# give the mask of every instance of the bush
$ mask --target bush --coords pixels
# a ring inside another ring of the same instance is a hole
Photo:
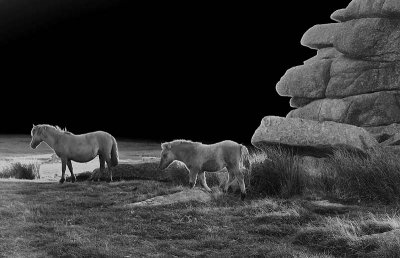
[[[34,163],[24,164],[19,162],[11,164],[8,168],[2,169],[4,170],[0,172],[0,178],[6,178],[27,179],[31,179],[29,180],[35,179],[39,179],[40,177],[39,171],[40,167],[40,163]]]
[[[277,195],[284,198],[290,197],[296,195],[302,194],[305,188],[307,181],[307,176],[300,163],[300,158],[289,151],[278,146],[272,146],[251,154],[250,160],[251,166],[250,170],[248,184],[250,192],[265,195]]]

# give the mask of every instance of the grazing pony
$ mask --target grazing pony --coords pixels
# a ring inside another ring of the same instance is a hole
[[[117,143],[114,137],[107,132],[99,131],[79,135],[75,135],[72,133],[61,129],[57,126],[43,124],[41,125],[33,125],[31,132],[32,139],[30,145],[34,150],[43,140],[49,147],[53,149],[57,156],[61,158],[62,164],[62,176],[59,182],[62,183],[65,181],[65,171],[67,165],[71,175],[71,181],[75,183],[76,179],[73,170],[71,161],[74,161],[82,163],[92,161],[97,155],[99,156],[101,173],[104,172],[106,161],[110,175],[110,181],[112,181],[112,168],[118,164],[118,152]]]
[[[249,152],[245,146],[229,140],[224,141],[209,145],[203,144],[199,142],[195,142],[184,140],[174,140],[174,141],[161,144],[162,152],[159,167],[162,170],[168,167],[173,161],[177,160],[183,162],[189,170],[189,182],[191,189],[195,186],[197,178],[199,175],[201,185],[208,191],[211,191],[206,182],[205,171],[210,172],[216,172],[221,170],[226,167],[229,173],[224,189],[226,192],[234,180],[234,176],[238,180],[241,191],[241,199],[244,200],[246,193],[244,180],[244,176],[242,171],[243,167],[248,169],[250,165],[248,158]]]

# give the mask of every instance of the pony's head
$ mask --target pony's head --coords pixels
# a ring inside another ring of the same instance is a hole
[[[32,149],[34,149],[43,141],[45,136],[44,137],[44,132],[45,128],[43,126],[37,125],[33,125],[31,132],[32,139],[30,145]]]
[[[176,158],[174,152],[172,151],[172,147],[171,143],[165,143],[161,144],[161,146],[162,149],[160,162],[159,167],[160,170],[163,170],[169,166]]]

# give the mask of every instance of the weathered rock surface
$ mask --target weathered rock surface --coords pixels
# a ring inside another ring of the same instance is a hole
[[[298,97],[292,97],[289,102],[291,107],[295,107],[296,108],[304,106],[317,99],[312,98]]]
[[[348,58],[344,56],[341,56],[334,59],[331,66],[329,83],[326,88],[325,97],[332,98],[339,98],[367,93],[377,92],[377,91],[400,90],[400,62],[382,62],[366,61]]]
[[[359,19],[341,23],[335,23],[316,25],[309,29],[303,36],[301,40],[302,45],[315,49],[334,48],[339,52],[353,58],[357,58],[365,60],[384,61],[400,61],[400,16],[399,19],[371,18]]]
[[[316,25],[307,30],[303,36],[301,40],[301,45],[316,49],[333,48],[334,46],[335,39],[339,31],[343,25],[339,23],[331,23],[329,24],[324,24]]]
[[[305,61],[304,62],[305,65],[321,60],[328,59],[333,59],[341,55],[343,55],[333,47],[328,47],[326,48],[318,49],[317,52],[317,54],[313,57]]]
[[[383,61],[400,61],[400,19],[364,18],[366,19],[354,20],[342,24],[334,40],[335,40],[333,44],[338,51],[350,57],[366,60]]]
[[[385,125],[389,125],[393,123],[400,123],[400,91],[381,91],[373,93],[353,96],[340,99],[322,99],[314,101],[303,107],[290,111],[287,116],[289,118],[300,118],[318,121],[332,121],[364,127],[368,127]]]
[[[354,19],[373,17],[400,18],[400,2],[397,0],[352,0],[346,9],[341,9],[334,12],[331,16],[332,19],[336,21],[343,22]]]
[[[277,84],[276,89],[279,95],[284,96],[290,96],[295,99],[291,101],[290,105],[294,107],[300,107],[314,100],[324,98],[340,98],[368,93],[371,93],[379,91],[400,90],[400,62],[386,62],[366,61],[354,59],[342,55],[331,59],[325,59],[310,61],[306,64],[289,69]]]
[[[129,208],[154,206],[169,205],[179,203],[183,203],[193,201],[204,202],[208,202],[212,200],[213,194],[207,192],[203,190],[195,188],[196,189],[186,189],[182,191],[168,195],[158,196],[148,199],[144,201],[128,204],[123,207]],[[220,195],[223,194],[219,192],[214,194]]]
[[[400,132],[400,124],[395,123],[390,125],[385,126],[369,127],[365,127],[365,128],[370,134],[374,136],[374,137],[379,143],[383,142],[392,137],[396,134]]]
[[[251,142],[254,146],[262,148],[265,146],[280,144],[289,146],[302,147],[310,152],[305,155],[317,156],[323,152],[329,151],[332,152],[332,147],[351,149],[357,149],[362,151],[369,148],[376,146],[378,143],[368,132],[361,128],[350,125],[331,122],[319,122],[310,120],[295,118],[287,118],[272,116],[268,116],[263,118],[260,125],[253,135]]]
[[[321,98],[325,96],[326,84],[327,86],[330,76],[330,71],[332,60],[330,59],[322,59],[289,69],[281,79],[276,86],[276,90],[280,96],[290,96],[306,98]]]
[[[392,136],[386,140],[380,143],[382,144],[379,145],[384,146],[399,146],[400,144],[400,132],[398,133],[397,133]]]

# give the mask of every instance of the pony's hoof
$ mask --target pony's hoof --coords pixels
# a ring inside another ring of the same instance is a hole
[[[241,193],[241,199],[243,202],[246,196],[246,194],[245,193]]]
[[[72,183],[76,182],[76,177],[74,175],[72,178],[71,176],[71,181]]]
[[[189,188],[192,189],[194,188],[194,184],[193,183],[189,183]]]
[[[59,181],[60,184],[63,184],[65,180],[64,178],[61,178]]]

